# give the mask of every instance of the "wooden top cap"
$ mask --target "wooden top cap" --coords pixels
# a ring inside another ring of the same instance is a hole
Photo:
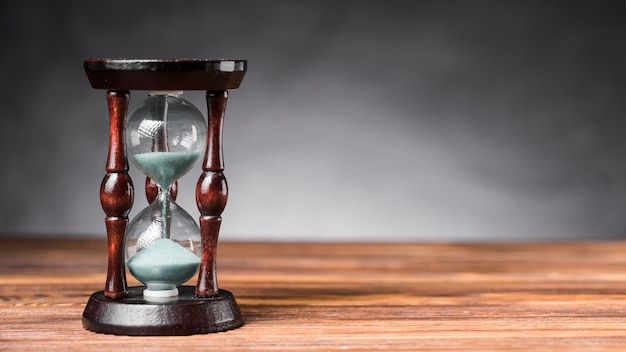
[[[119,90],[226,90],[238,88],[247,69],[247,60],[177,59],[84,59],[84,68],[92,87],[96,89]]]

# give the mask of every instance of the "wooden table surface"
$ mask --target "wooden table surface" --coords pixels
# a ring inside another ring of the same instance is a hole
[[[246,324],[239,329],[215,334],[174,337],[133,337],[98,334],[83,330],[81,323],[82,312],[91,293],[103,289],[106,269],[106,243],[100,240],[52,239],[0,239],[0,351],[97,351],[101,350],[146,351],[176,350],[221,351],[248,350],[270,351],[381,350],[585,350],[626,350],[626,242],[599,242],[512,244],[407,244],[219,243],[218,278],[220,287],[234,292]]]

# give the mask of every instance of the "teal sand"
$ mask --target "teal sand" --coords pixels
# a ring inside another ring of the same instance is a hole
[[[192,278],[197,272],[200,262],[200,258],[175,242],[169,239],[160,239],[151,246],[140,251],[128,260],[127,267],[132,275],[148,287],[148,292],[143,291],[145,296],[154,294],[157,297],[176,296],[178,292],[175,287]],[[165,292],[159,295],[158,291],[174,292],[169,294]]]
[[[162,187],[167,187],[190,170],[200,157],[200,153],[196,152],[151,152],[147,153],[134,154],[133,158],[138,168]]]

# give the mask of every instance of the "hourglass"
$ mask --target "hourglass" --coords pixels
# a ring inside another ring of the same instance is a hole
[[[83,313],[83,327],[96,332],[129,335],[183,335],[223,331],[238,327],[244,323],[232,293],[217,287],[215,260],[221,216],[227,197],[226,181],[223,174],[222,137],[222,123],[229,90],[238,88],[246,70],[246,60],[149,60],[87,59],[84,67],[93,88],[107,90],[110,120],[110,143],[105,176],[100,193],[108,237],[108,267],[105,288],[91,295]],[[189,214],[176,204],[177,181],[201,161],[203,171],[196,186],[196,202],[200,211],[199,226]],[[147,176],[145,186],[149,205],[128,222],[128,216],[134,200],[134,187],[128,173],[128,159]],[[199,109],[182,97],[184,90],[206,90],[208,112],[208,125]],[[145,90],[149,95],[128,113],[130,90]],[[126,268],[143,286],[128,287],[126,283]],[[196,287],[182,285],[197,275]]]

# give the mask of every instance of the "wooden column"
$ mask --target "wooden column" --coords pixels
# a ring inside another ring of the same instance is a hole
[[[107,276],[104,293],[107,298],[124,298],[127,294],[124,258],[124,238],[128,220],[128,216],[134,200],[134,193],[132,181],[128,173],[128,164],[125,152],[124,129],[130,95],[129,91],[123,90],[118,91],[108,90],[107,97],[110,118],[109,147],[106,168],[107,173],[102,182],[100,190],[101,205],[106,215],[105,219],[108,242],[108,263]]]
[[[222,146],[222,135],[224,114],[228,98],[228,91],[207,91],[206,95],[208,110],[208,130],[207,145],[203,167],[203,172],[199,179],[196,189],[196,202],[201,214],[200,219],[201,240],[203,249],[196,290],[196,296],[201,297],[210,297],[219,294],[216,273],[216,256],[218,236],[221,223],[221,215],[226,205],[228,193],[226,180],[223,174],[224,168]]]

